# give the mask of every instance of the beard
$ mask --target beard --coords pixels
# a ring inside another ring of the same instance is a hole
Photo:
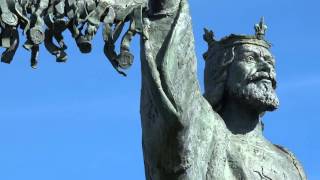
[[[236,99],[245,105],[247,105],[254,110],[255,110],[261,113],[267,111],[272,111],[278,108],[279,104],[279,100],[271,83],[269,83],[262,81],[257,81],[255,82],[251,82],[243,84],[238,84],[233,87],[229,88],[229,96]]]

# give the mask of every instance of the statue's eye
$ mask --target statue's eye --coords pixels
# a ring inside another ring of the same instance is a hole
[[[248,56],[246,59],[246,61],[251,63],[254,62],[255,62],[255,60],[253,56]]]

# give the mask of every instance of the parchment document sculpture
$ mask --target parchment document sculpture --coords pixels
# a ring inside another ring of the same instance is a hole
[[[220,40],[216,40],[212,31],[206,30],[204,38],[210,47],[204,56],[206,62],[205,77],[205,95],[201,94],[196,74],[196,60],[191,20],[187,0],[76,0],[57,1],[53,0],[0,0],[1,5],[0,32],[0,46],[6,48],[1,57],[2,62],[10,63],[19,44],[19,36],[18,29],[22,29],[27,39],[23,46],[31,52],[31,66],[36,69],[38,61],[39,46],[43,43],[51,54],[55,55],[57,62],[66,62],[67,58],[66,52],[67,47],[62,36],[62,31],[69,30],[72,34],[81,52],[88,53],[92,50],[91,41],[102,23],[105,44],[104,53],[118,72],[125,75],[122,69],[128,68],[133,62],[133,56],[130,52],[130,41],[135,34],[141,35],[142,90],[141,95],[141,120],[143,131],[143,145],[146,179],[151,180],[306,180],[303,169],[292,153],[280,146],[274,145],[264,138],[262,117],[265,112],[275,110],[279,103],[275,90],[276,86],[275,61],[270,51],[271,46],[264,38],[267,27],[262,21],[255,26],[256,35],[230,35]],[[127,22],[131,24],[122,39],[119,54],[115,49],[115,44]]]

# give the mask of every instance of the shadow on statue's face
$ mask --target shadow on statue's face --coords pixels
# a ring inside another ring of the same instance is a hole
[[[275,75],[275,61],[269,50],[263,47],[255,45],[243,44],[235,48],[235,58],[228,72],[227,89],[229,97],[234,98],[240,101],[249,107],[261,113],[265,111],[272,111],[276,109],[279,105],[279,101],[277,96],[275,92],[276,84]]]

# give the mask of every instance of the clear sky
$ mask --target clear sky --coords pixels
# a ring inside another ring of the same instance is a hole
[[[134,39],[133,50],[135,57],[135,62],[133,66],[128,72],[128,78],[122,77],[115,72],[103,54],[103,41],[100,32],[94,40],[94,48],[91,54],[80,54],[70,34],[66,33],[68,45],[69,61],[65,64],[56,64],[54,59],[42,46],[40,58],[39,69],[33,71],[29,66],[29,53],[22,48],[19,49],[11,65],[0,64],[1,89],[0,94],[0,180],[106,180],[110,179],[123,180],[144,180],[144,172],[141,141],[141,131],[139,109],[141,82],[139,54],[139,38]],[[198,77],[202,88],[204,66],[202,54],[206,49],[206,45],[202,39],[203,27],[207,27],[214,30],[219,38],[232,33],[250,34],[254,33],[253,26],[263,15],[269,27],[267,38],[273,45],[272,50],[277,60],[277,69],[279,85],[277,91],[281,101],[281,107],[275,112],[266,114],[264,118],[265,126],[265,135],[274,143],[283,145],[292,151],[302,163],[310,180],[320,180],[320,139],[319,105],[320,99],[320,34],[320,2],[316,0],[226,0],[222,1],[214,0],[190,0],[196,43],[196,51],[198,59]]]

